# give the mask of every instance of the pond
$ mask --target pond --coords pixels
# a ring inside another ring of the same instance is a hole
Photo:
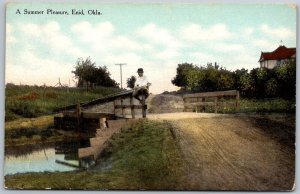
[[[89,139],[77,139],[75,140],[62,141],[44,145],[45,144],[21,146],[5,147],[4,175],[20,173],[33,172],[53,172],[57,171],[61,172],[78,170],[79,169],[86,168],[94,164],[93,158],[87,158],[83,160],[79,160],[78,155],[78,148],[86,147],[89,146]]]

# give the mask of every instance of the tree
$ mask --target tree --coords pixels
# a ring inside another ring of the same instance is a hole
[[[276,79],[274,78],[272,78],[268,80],[266,86],[266,93],[268,96],[269,97],[273,97],[278,95],[278,83]]]
[[[89,87],[92,88],[96,86],[114,87],[118,87],[116,81],[110,78],[110,74],[106,67],[107,66],[101,67],[96,67],[96,63],[91,61],[91,60],[90,56],[84,60],[83,58],[80,58],[76,61],[75,70],[71,72],[75,74],[75,78],[79,80],[78,81],[77,87],[82,87],[86,86],[87,91]]]
[[[234,89],[235,82],[234,73],[227,70],[223,68],[221,68],[218,72],[219,76],[217,78],[217,84],[216,86],[217,90],[221,91],[223,90],[227,90]]]
[[[96,67],[94,62],[92,62],[90,57],[89,57],[84,60],[83,58],[78,58],[76,62],[75,69],[75,70],[71,72],[75,74],[75,78],[78,79],[78,87],[83,87],[85,84],[86,86],[88,91],[88,88],[90,84],[89,82],[93,80],[93,71],[94,71]]]
[[[187,72],[195,67],[194,66],[193,64],[186,63],[182,63],[184,64],[178,64],[177,71],[177,73],[174,79],[170,82],[173,82],[171,83],[179,87],[187,87],[188,83],[187,78]]]
[[[242,93],[242,95],[249,97],[253,97],[255,93],[254,82],[254,81],[251,75],[247,73],[245,74],[243,74],[240,78],[241,87],[240,89]]]
[[[136,81],[136,77],[135,76],[131,76],[131,77],[127,79],[127,87],[133,89]]]
[[[287,99],[291,99],[295,98],[296,92],[296,61],[290,61],[289,63],[284,65],[278,66],[273,69],[277,80],[278,86],[278,95],[282,97]]]
[[[233,77],[234,75],[234,88],[238,89],[239,90],[240,90],[242,85],[241,81],[241,77],[244,75],[248,74],[248,70],[243,68],[242,69],[238,69],[232,73],[234,73]]]

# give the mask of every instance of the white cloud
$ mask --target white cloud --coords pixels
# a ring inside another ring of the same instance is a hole
[[[160,27],[153,23],[151,23],[142,27],[137,30],[137,34],[141,37],[145,38],[148,41],[155,44],[162,45],[166,47],[173,48],[178,48],[182,46],[178,40],[170,33],[170,31],[161,27]]]
[[[191,62],[196,63],[194,64],[206,65],[208,63],[218,61],[218,57],[213,56],[202,52],[192,52],[191,55]]]
[[[181,27],[180,34],[185,40],[192,41],[205,41],[220,40],[224,40],[232,37],[232,33],[228,30],[226,25],[224,24],[216,24],[209,27],[204,27],[200,25],[196,24],[190,24],[186,26]]]
[[[226,43],[221,43],[214,45],[214,49],[218,50],[216,51],[225,52],[239,52],[243,50],[244,50],[244,46],[240,44],[228,43],[224,44]]]
[[[89,23],[91,22],[84,21],[73,25],[71,28],[71,31],[75,33],[82,42],[91,43],[98,43],[104,41],[106,40],[104,39],[111,37],[115,30],[113,25],[109,22],[106,22],[98,23],[95,25],[94,26]]]
[[[141,57],[134,53],[123,53],[125,54],[115,55],[108,55],[103,58],[103,62],[106,64],[125,63],[123,62],[125,62],[132,65],[137,65],[141,63]]]
[[[12,25],[7,23],[6,26],[6,40],[7,44],[12,44],[17,42],[17,41],[14,35],[13,34],[14,29],[13,29]]]
[[[245,68],[246,69],[251,70],[251,69],[259,67],[258,59],[260,54],[259,52],[250,53],[246,52],[241,52],[240,54],[232,56],[231,58],[223,58],[225,59],[221,60],[221,64],[225,65],[226,69],[234,71],[234,70],[239,69]]]
[[[20,54],[20,58],[13,60],[10,56],[6,62],[6,83],[9,82],[27,84],[33,85],[36,84],[40,85],[44,83],[49,86],[54,86],[54,83],[58,83],[58,78],[62,78],[61,79],[62,84],[68,84],[68,79],[72,77],[71,70],[73,65],[71,64],[64,65],[59,61],[51,59],[41,58],[37,56],[37,55],[30,51],[25,51]],[[15,63],[19,63],[23,63],[21,65]]]
[[[154,57],[158,58],[160,60],[165,60],[174,59],[176,57],[180,56],[180,54],[178,50],[177,49],[169,48],[158,52],[155,52]]]
[[[50,21],[50,22],[41,25],[29,23],[21,25],[21,31],[27,36],[29,40],[32,39],[35,41],[35,45],[31,44],[30,46],[35,47],[39,45],[38,42],[49,48],[48,51],[59,55],[64,54],[68,54],[74,57],[85,56],[86,54],[73,44],[71,40],[68,36],[64,35],[59,26],[58,22],[54,21]],[[28,40],[27,43],[29,43]]]
[[[242,32],[243,37],[244,36],[248,36],[253,34],[254,30],[254,28],[250,27],[245,28]]]
[[[103,22],[92,25],[90,22],[85,21],[72,25],[71,30],[76,36],[81,43],[88,44],[92,51],[104,55],[108,54],[108,55],[117,50],[123,52],[131,51],[135,51],[146,50],[150,48],[149,45],[139,43],[132,38],[127,37],[123,35],[119,35],[116,31],[112,23],[108,22]]]
[[[296,33],[287,28],[283,27],[275,27],[273,28],[266,24],[262,24],[260,27],[260,30],[268,36],[271,36],[283,39],[287,39],[292,37],[296,37]]]
[[[270,52],[276,49],[279,45],[277,42],[277,44],[273,42],[265,40],[266,39],[254,39],[256,40],[252,40],[254,41],[252,42],[255,47],[256,47],[259,53],[259,51]]]

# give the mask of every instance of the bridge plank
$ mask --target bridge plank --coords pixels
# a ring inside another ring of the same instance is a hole
[[[210,97],[214,97],[231,96],[236,96],[238,91],[236,90],[227,90],[229,91],[225,91],[209,92],[198,93],[192,94],[186,94],[182,97],[185,98],[193,98]]]
[[[146,110],[147,109],[147,105],[142,106],[144,105],[116,105],[115,108],[118,109],[128,108],[129,110],[129,108],[132,109],[132,108],[135,109],[143,109],[143,106]]]

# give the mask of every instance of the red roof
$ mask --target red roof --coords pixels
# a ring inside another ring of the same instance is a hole
[[[262,52],[260,57],[259,62],[266,60],[271,60],[288,59],[292,57],[292,56],[296,54],[296,48],[288,48],[284,46],[279,46],[277,49],[272,52]]]

